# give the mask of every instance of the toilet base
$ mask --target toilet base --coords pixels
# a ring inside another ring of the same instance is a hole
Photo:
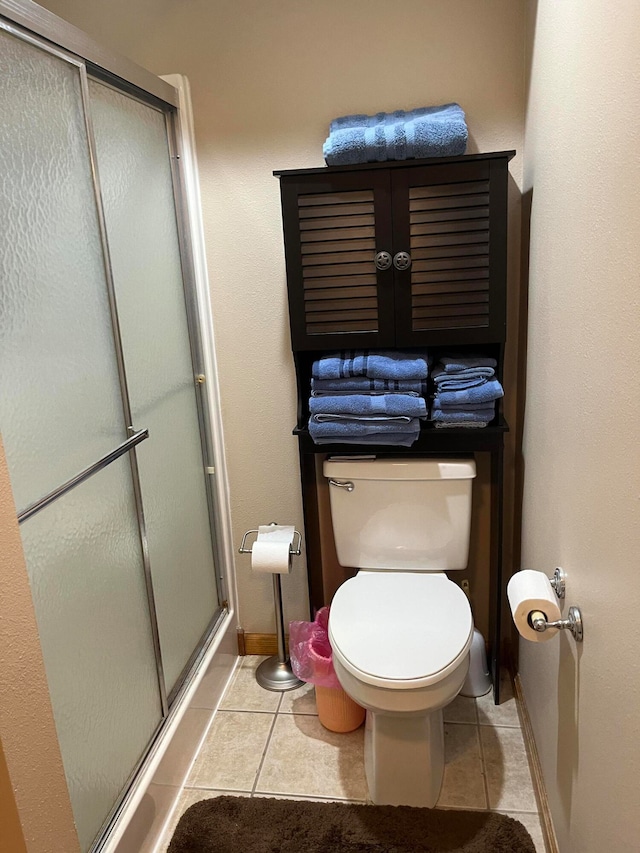
[[[371,799],[376,805],[403,805],[432,808],[439,798],[444,772],[444,737],[442,709],[422,715],[412,716],[405,715],[391,716],[367,710],[365,733],[365,772]]]

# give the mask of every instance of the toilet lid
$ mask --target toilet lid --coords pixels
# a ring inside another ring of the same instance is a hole
[[[423,686],[444,677],[468,650],[473,634],[473,618],[468,600],[463,591],[443,574],[436,575],[414,572],[362,572],[345,583],[336,592],[330,608],[329,634],[334,654],[348,670],[365,682],[400,688]]]

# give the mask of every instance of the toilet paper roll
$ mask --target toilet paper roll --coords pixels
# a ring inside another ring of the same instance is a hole
[[[529,623],[529,614],[536,610],[542,611],[546,616],[547,621],[555,621],[562,618],[556,595],[547,576],[543,572],[532,570],[522,570],[513,575],[507,586],[507,594],[514,622],[519,632],[524,638],[533,642],[545,642],[554,637],[558,632],[558,628],[548,628],[543,632],[536,631]]]
[[[291,570],[291,548],[295,529],[293,525],[260,525],[258,536],[252,547],[251,567],[254,572],[288,574]]]

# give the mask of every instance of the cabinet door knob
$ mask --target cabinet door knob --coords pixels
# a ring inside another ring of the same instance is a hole
[[[393,263],[395,268],[400,271],[406,270],[410,268],[411,264],[411,257],[409,253],[403,251],[396,253],[393,259]]]
[[[392,257],[390,253],[385,251],[379,251],[375,256],[375,265],[378,270],[387,270],[391,266],[392,262]]]

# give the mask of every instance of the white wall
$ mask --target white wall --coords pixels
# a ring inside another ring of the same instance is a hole
[[[295,421],[295,388],[289,337],[278,181],[270,175],[273,169],[323,166],[322,145],[331,119],[339,114],[397,109],[458,100],[466,110],[472,139],[471,152],[522,147],[523,87],[524,0],[397,0],[152,0],[43,0],[48,8],[155,73],[179,72],[189,76],[193,98],[219,367],[235,542],[247,528],[273,520],[302,524],[297,445],[290,433]],[[248,631],[273,631],[272,593],[270,579],[250,576],[248,557],[237,557],[241,625]],[[306,579],[301,559],[284,583],[286,618],[307,618]],[[513,161],[511,173],[520,174],[519,161]]]
[[[528,369],[524,451],[525,466],[523,565],[551,572],[559,564],[568,572],[568,602],[582,606],[585,623],[585,644],[577,647],[570,635],[539,646],[521,641],[520,668],[562,853],[627,853],[638,849],[640,834],[638,775],[640,768],[639,558],[640,550],[640,163],[640,4],[633,0],[605,3],[598,0],[544,0],[531,4],[530,39],[532,59],[526,123],[525,190],[533,191],[532,204]]]

